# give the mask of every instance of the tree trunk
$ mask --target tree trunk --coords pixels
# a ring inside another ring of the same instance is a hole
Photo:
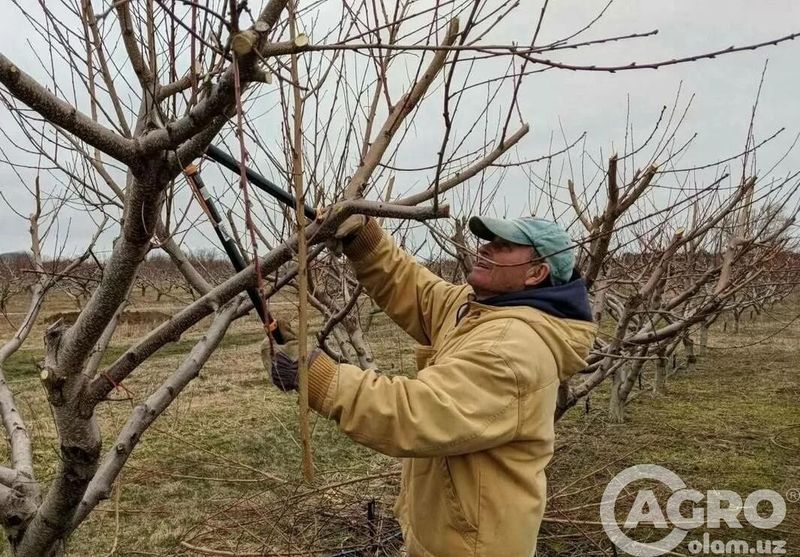
[[[613,373],[612,380],[609,404],[609,415],[612,423],[622,424],[625,420],[624,414],[624,410],[627,396],[624,392],[625,375],[624,368],[620,368]]]
[[[568,400],[569,396],[569,379],[560,382],[557,394],[557,406],[562,406],[566,404]]]
[[[699,346],[697,346],[695,352],[697,356],[703,356],[706,352],[706,348],[708,340],[708,327],[706,323],[702,323],[700,328],[699,341]]]
[[[562,416],[571,405],[570,400],[570,383],[568,379],[559,383],[559,387],[557,393],[557,404],[554,419],[556,422]]]
[[[661,395],[666,394],[667,390],[666,386],[667,366],[668,362],[663,350],[659,350],[656,368],[654,384],[654,395]]]
[[[355,354],[355,350],[352,346],[350,340],[345,331],[341,328],[337,326],[333,330],[331,335],[335,342],[341,356],[349,361],[353,361],[352,359]]]
[[[377,369],[372,351],[364,337],[360,324],[358,322],[358,316],[354,313],[352,313],[343,320],[343,325],[349,336],[351,345],[356,353],[358,360],[358,365],[363,369]]]
[[[66,556],[64,544],[60,542],[48,552],[41,555],[41,557],[62,557]],[[18,545],[11,543],[10,545],[11,553],[11,557],[24,557],[24,553],[20,552]]]
[[[364,332],[368,332],[372,326],[374,317],[376,314],[383,313],[379,306],[370,298],[370,309],[365,319],[362,329]]]
[[[697,358],[696,357],[694,347],[694,342],[688,334],[683,337],[683,341],[684,349],[686,357],[686,367],[687,371],[691,372],[695,371]]]
[[[60,461],[56,474],[36,514],[26,528],[25,534],[15,551],[17,557],[60,557],[64,552],[63,543],[70,527],[70,518],[80,502],[87,486],[97,470],[101,448],[100,428],[92,412],[87,417],[82,411],[82,400],[81,396],[90,378],[82,373],[62,373],[57,367],[57,354],[65,336],[66,327],[57,322],[45,332],[45,364],[40,378],[47,393],[55,424],[59,433]]]

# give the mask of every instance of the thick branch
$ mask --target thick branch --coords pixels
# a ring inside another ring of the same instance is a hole
[[[153,93],[155,89],[154,78],[152,71],[147,65],[139,49],[139,43],[133,29],[133,24],[130,9],[129,2],[116,3],[119,24],[124,46],[134,71],[142,87],[143,91],[146,95]]]
[[[146,430],[164,411],[193,379],[198,376],[203,366],[216,349],[237,314],[238,303],[234,301],[220,311],[204,336],[193,348],[180,365],[156,391],[134,409],[125,425],[120,432],[112,448],[107,453],[87,489],[71,521],[71,529],[77,527],[96,506],[102,500],[108,498],[112,485]]]
[[[234,102],[235,96],[235,77],[232,64],[222,75],[208,97],[193,107],[185,117],[166,123],[164,127],[150,132],[140,139],[139,144],[140,154],[144,156],[165,149],[172,149],[185,142],[202,130],[216,118],[228,113]],[[275,25],[288,0],[270,0],[251,30],[257,33],[258,39],[256,47],[249,53],[239,59],[239,71],[242,81],[251,81],[256,74],[262,50],[268,44],[265,39],[267,34]],[[194,158],[185,156],[180,159],[186,162]]]
[[[651,165],[645,172],[640,179],[631,186],[630,191],[625,192],[624,196],[620,201],[617,210],[620,215],[626,211],[630,206],[634,204],[650,185],[657,172],[658,168],[656,165]]]
[[[22,324],[15,334],[13,338],[0,348],[0,415],[10,443],[13,468],[24,473],[33,478],[33,466],[31,442],[24,422],[16,406],[14,396],[3,374],[3,365],[8,358],[17,351],[28,336],[42,307],[44,300],[45,289],[40,282],[34,287],[28,311]]]
[[[169,320],[155,329],[137,344],[122,355],[102,374],[93,379],[84,397],[83,412],[87,415],[91,413],[96,405],[106,397],[116,384],[120,383],[142,362],[167,343],[177,341],[183,332],[249,287],[255,286],[256,278],[254,266],[252,264],[177,313]],[[420,220],[445,217],[449,214],[449,206],[440,206],[435,213],[430,207],[408,207],[363,200],[351,200],[334,205],[326,213],[325,219],[314,223],[307,228],[307,235],[310,245],[323,243],[332,236],[338,225],[353,214],[364,214],[368,216],[413,219]],[[297,236],[294,235],[260,259],[261,273],[265,275],[272,273],[292,258],[297,246]]]
[[[0,485],[0,521],[12,547],[15,547],[19,542],[25,531],[24,526],[28,524],[36,511],[35,502],[19,490],[4,485]]]
[[[140,176],[135,176],[130,184],[123,220],[123,226],[120,236],[116,239],[112,253],[103,271],[103,277],[83,311],[79,315],[73,326],[62,335],[51,373],[62,378],[80,372],[90,351],[95,345],[127,294],[136,276],[138,268],[149,250],[150,239],[154,231],[161,200],[162,184],[156,171],[151,170]],[[157,159],[151,165],[158,168],[163,161]]]
[[[63,128],[94,147],[125,164],[129,165],[136,162],[136,150],[134,141],[122,137],[96,122],[73,106],[57,97],[20,69],[5,56],[0,53],[0,81],[13,96],[41,115],[49,122]]]
[[[159,222],[159,237],[163,238],[160,243],[161,247],[169,256],[173,263],[192,288],[202,295],[206,294],[211,290],[211,286],[195,267],[191,263],[176,242],[172,236],[167,234],[162,222]]]
[[[586,209],[582,208],[576,194],[574,183],[571,179],[568,179],[567,183],[572,205],[577,217],[588,232],[591,232],[592,226],[590,219],[586,216]]]
[[[612,238],[616,221],[620,215],[619,206],[619,189],[617,183],[617,164],[618,158],[616,154],[609,158],[607,177],[608,198],[606,208],[597,226],[592,229],[597,235],[592,242],[588,269],[585,274],[586,286],[590,288],[599,275],[605,261]]]

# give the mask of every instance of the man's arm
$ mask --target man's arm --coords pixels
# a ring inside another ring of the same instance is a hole
[[[484,450],[510,442],[518,435],[520,399],[516,374],[488,342],[477,342],[474,347],[421,370],[415,379],[399,376],[391,378],[349,365],[336,363],[324,354],[318,354],[309,367],[309,404],[317,412],[336,421],[342,431],[358,442],[390,456],[409,457],[446,456]]]
[[[358,280],[381,308],[401,327],[421,344],[426,345],[433,343],[435,335],[452,306],[465,298],[469,287],[450,284],[421,265],[412,257],[399,248],[374,219],[370,219],[342,249],[352,263]]]

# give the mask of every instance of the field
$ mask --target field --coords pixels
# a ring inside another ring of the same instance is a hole
[[[371,546],[384,546],[391,555],[399,540],[389,506],[396,492],[397,462],[352,443],[325,420],[313,420],[313,444],[317,478],[311,487],[301,483],[296,399],[268,386],[257,352],[262,335],[255,319],[245,318],[235,324],[200,376],[145,435],[111,496],[70,539],[68,555],[367,555]],[[660,463],[678,474],[689,486],[699,490],[730,489],[745,496],[756,489],[772,489],[784,494],[800,486],[800,321],[792,321],[800,311],[797,300],[742,322],[740,333],[723,332],[722,323],[716,324],[695,371],[677,370],[668,380],[668,395],[654,397],[648,388],[652,370],[646,372],[641,390],[628,407],[628,422],[620,426],[607,421],[606,388],[594,393],[588,403],[572,409],[557,425],[557,451],[549,473],[550,504],[540,537],[540,555],[613,555],[599,525],[598,503],[609,478],[631,464]],[[42,356],[43,322],[39,324],[23,348],[11,358],[5,370],[34,440],[39,478],[52,474],[57,450],[52,423],[35,366]],[[105,449],[111,447],[133,404],[155,387],[180,361],[206,324],[201,325],[151,358],[100,411]],[[412,373],[414,366],[410,340],[382,315],[378,315],[367,335],[383,373]],[[787,555],[800,555],[800,503],[787,503],[787,518],[775,529],[763,532],[749,526],[739,531],[724,529],[711,531],[712,539],[786,539]],[[153,325],[145,320],[123,324],[106,359],[110,360]],[[13,301],[7,320],[0,322],[0,341],[9,338],[26,300]],[[171,312],[170,304],[137,297],[131,310]],[[70,309],[67,299],[50,298],[43,317]],[[319,552],[297,552],[298,540]],[[274,310],[288,312],[291,304],[276,302]],[[7,447],[0,448],[0,461],[8,462]],[[702,537],[703,529],[691,532],[687,540]],[[674,554],[688,554],[685,543]]]

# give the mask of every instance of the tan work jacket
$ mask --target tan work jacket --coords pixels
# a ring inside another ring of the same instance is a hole
[[[418,342],[416,378],[390,377],[344,364],[338,365],[326,356],[315,359],[309,373],[309,403],[314,410],[337,421],[341,430],[358,442],[386,454],[404,458],[401,491],[395,509],[410,556],[451,556],[526,557],[533,555],[546,501],[546,479],[544,470],[553,453],[555,404],[559,382],[583,368],[597,328],[590,322],[556,318],[530,307],[492,307],[472,301],[471,287],[452,285],[433,274],[396,246],[374,221],[370,221],[346,249],[361,283],[386,313]]]

